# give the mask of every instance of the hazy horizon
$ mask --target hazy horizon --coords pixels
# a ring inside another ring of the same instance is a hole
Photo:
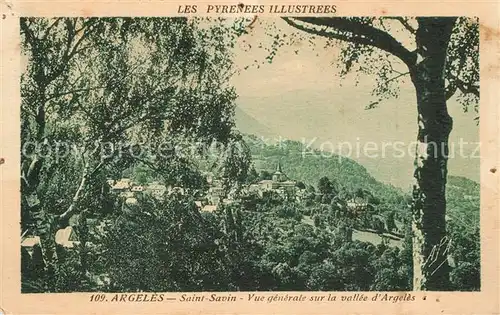
[[[271,63],[265,62],[266,51],[254,48],[270,39],[262,25],[257,22],[250,35],[243,36],[234,50],[236,64],[242,68],[248,65],[253,65],[233,77],[231,82],[239,96],[236,102],[238,107],[268,129],[271,134],[292,140],[317,139],[312,145],[317,147],[324,142],[337,143],[341,142],[360,143],[372,142],[380,144],[399,141],[408,144],[415,142],[417,130],[416,98],[414,89],[407,77],[399,83],[399,98],[390,98],[381,102],[377,108],[366,110],[365,106],[376,100],[371,94],[377,76],[352,73],[342,80],[338,76],[338,71],[335,67],[337,48],[324,49],[320,38],[310,39],[319,43],[314,47],[305,43],[281,47]],[[457,101],[453,99],[448,102],[449,111],[454,120],[454,126],[450,138],[450,143],[469,142],[463,147],[464,157],[459,157],[457,147],[457,154],[449,160],[449,175],[464,176],[479,183],[479,159],[468,157],[475,151],[479,137],[479,127],[474,119],[477,114],[472,110],[465,112]],[[389,147],[385,158],[351,157],[362,165],[379,180],[407,189],[412,182],[413,166],[413,156],[408,155],[403,158],[393,157]],[[278,18],[275,26],[287,34],[296,31]],[[399,71],[405,71],[399,64],[395,64]]]

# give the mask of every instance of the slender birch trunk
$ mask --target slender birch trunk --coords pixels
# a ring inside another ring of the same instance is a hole
[[[447,260],[447,252],[449,241],[446,235],[446,200],[445,196],[447,176],[448,146],[448,140],[452,127],[452,119],[448,113],[446,104],[444,72],[446,61],[446,52],[452,29],[456,18],[418,18],[419,28],[416,35],[418,58],[415,66],[410,69],[411,77],[416,89],[418,113],[418,130],[413,192],[412,222],[413,242],[413,257],[414,269],[413,288],[418,291],[422,290],[441,291],[450,290],[449,273],[449,266]]]

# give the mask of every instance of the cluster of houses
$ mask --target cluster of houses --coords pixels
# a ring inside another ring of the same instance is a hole
[[[78,243],[76,235],[72,227],[69,226],[65,228],[58,230],[55,235],[55,240],[56,244],[60,245],[66,248],[74,248]],[[37,246],[41,246],[40,237],[38,236],[27,236],[27,237],[23,235],[21,238],[21,249],[26,250],[30,257],[36,256],[35,250]]]
[[[124,178],[117,180],[107,180],[111,192],[120,198],[122,202],[122,210],[125,212],[132,210],[139,203],[138,198],[138,194],[147,194],[155,198],[162,199],[167,194],[177,193],[184,194],[185,190],[181,187],[167,186],[159,182],[153,182],[143,185],[139,184],[128,178]],[[242,194],[256,194],[262,197],[267,193],[272,192],[276,193],[282,196],[290,196],[299,200],[305,194],[305,190],[297,188],[297,182],[289,178],[283,171],[280,163],[278,163],[276,169],[272,175],[271,179],[265,179],[255,183],[243,187]],[[207,212],[214,212],[221,204],[230,204],[239,200],[228,195],[223,187],[222,181],[213,177],[209,172],[205,174],[209,188],[205,196],[201,197],[195,202],[200,211]],[[56,234],[56,243],[66,248],[73,248],[76,243],[75,234],[70,224],[67,228],[59,230]],[[366,201],[355,199],[348,201],[347,205],[350,210],[354,212],[359,213],[365,210],[367,206]],[[22,247],[31,248],[40,242],[38,237],[22,238]]]
[[[79,219],[77,214],[71,218],[68,226],[64,228],[58,229],[55,234],[55,243],[67,249],[71,249],[80,244],[78,237],[73,227],[73,226],[78,219]],[[21,249],[26,251],[32,258],[34,254],[34,250],[37,246],[41,248],[40,236],[26,236],[25,233],[21,237]],[[92,218],[86,218],[87,225],[92,227],[98,231],[103,232],[104,227],[105,223]]]
[[[264,179],[254,183],[244,186],[240,192],[244,195],[256,194],[261,197],[270,192],[273,192],[281,196],[291,197],[300,201],[305,194],[305,190],[297,187],[297,182],[288,177],[283,170],[279,161],[270,179]],[[133,206],[138,203],[137,194],[148,194],[156,198],[160,198],[175,192],[185,194],[184,188],[180,187],[167,186],[158,182],[154,182],[144,185],[136,184],[131,179],[125,178],[118,180],[107,180],[112,192],[123,198],[125,207],[129,206]],[[201,211],[208,212],[214,212],[221,204],[230,204],[239,200],[237,198],[227,193],[223,186],[222,180],[215,178],[213,174],[206,172],[205,175],[209,188],[205,195],[200,197],[195,203]],[[363,198],[355,198],[347,201],[347,206],[351,211],[359,214],[367,208],[368,204]]]
[[[158,182],[153,182],[146,185],[142,185],[134,183],[131,179],[127,178],[123,178],[119,180],[111,180],[111,179],[107,181],[110,187],[112,192],[115,193],[121,197],[128,198],[135,198],[137,193],[148,193],[157,198],[162,198],[165,193],[173,191],[174,189],[183,189],[178,187],[168,187]]]
[[[356,215],[358,215],[367,210],[369,206],[368,202],[363,198],[359,197],[355,197],[347,201],[347,209],[351,212]]]
[[[249,185],[246,189],[250,192],[255,192],[262,196],[267,192],[272,191],[276,192],[281,195],[289,194],[294,195],[298,192],[297,182],[289,179],[286,174],[282,171],[281,163],[278,162],[277,167],[275,171],[272,175],[272,179],[266,179],[262,180],[257,183]]]
[[[156,198],[162,198],[166,195],[176,192],[184,193],[184,189],[180,187],[167,186],[157,182],[153,182],[146,185],[142,185],[135,183],[129,178],[123,178],[119,180],[108,180],[111,192],[122,198],[123,198],[125,208],[138,204],[137,194],[148,194]],[[290,180],[282,170],[281,164],[279,162],[271,179],[262,180],[256,183],[245,186],[241,191],[245,194],[256,193],[261,197],[268,192],[275,192],[281,195],[290,195],[295,196],[300,194],[299,190],[296,186],[296,181]],[[205,174],[209,188],[205,196],[196,201],[196,204],[201,211],[212,212],[216,210],[221,204],[230,204],[238,200],[227,194],[221,180],[215,178],[210,172]]]
[[[161,200],[165,195],[169,195],[175,193],[185,194],[185,189],[177,186],[168,186],[158,182],[153,182],[146,185],[135,184],[131,179],[123,178],[117,181],[113,180],[108,180],[111,192],[115,194],[123,200],[123,209],[125,210],[138,204],[138,194],[145,194]],[[219,183],[214,183],[210,188],[207,196],[208,202],[197,201],[195,202],[199,209],[202,211],[212,212],[216,210],[217,206],[224,195],[224,190],[222,189],[222,185],[216,185]],[[228,199],[224,199],[226,203]]]

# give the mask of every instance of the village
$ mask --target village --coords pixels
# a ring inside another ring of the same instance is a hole
[[[209,188],[205,194],[199,195],[195,203],[198,208],[201,212],[214,212],[222,205],[226,205],[242,201],[239,198],[243,196],[256,195],[262,199],[266,194],[274,193],[284,198],[291,198],[297,201],[302,201],[305,195],[306,191],[297,186],[297,181],[290,179],[283,170],[280,162],[278,162],[275,170],[272,174],[271,179],[264,179],[254,183],[244,185],[238,197],[233,196],[231,193],[226,193],[221,179],[217,178],[211,173],[208,172],[204,173]],[[141,195],[146,196],[150,196],[156,199],[160,200],[172,194],[179,194],[183,195],[187,192],[184,188],[177,186],[167,186],[158,181],[153,181],[146,184],[139,184],[128,178],[122,178],[118,180],[108,179],[107,183],[110,193],[117,197],[123,213],[128,214],[132,213],[136,210],[140,203]],[[56,232],[55,239],[56,243],[65,248],[73,248],[79,242],[75,232],[70,224],[69,226]],[[355,198],[347,202],[348,209],[355,214],[358,214],[366,209],[368,205],[363,199]],[[21,246],[27,249],[31,256],[33,247],[39,244],[40,240],[38,236],[22,237]],[[69,221],[77,221],[76,216]],[[96,222],[89,222],[94,226]],[[92,221],[96,219],[86,219]]]
[[[204,174],[209,188],[207,192],[198,196],[195,202],[200,211],[207,212],[214,212],[221,204],[231,204],[235,202],[239,202],[241,196],[256,195],[262,198],[267,194],[274,193],[284,198],[292,198],[299,202],[305,197],[306,190],[297,186],[297,181],[290,179],[284,172],[279,161],[271,179],[265,179],[243,186],[237,198],[232,192],[227,193],[223,186],[222,180],[215,177],[212,173],[206,172]],[[161,199],[174,193],[185,194],[185,189],[177,186],[168,186],[156,181],[143,185],[138,184],[129,178],[123,178],[119,180],[108,180],[108,184],[112,193],[118,196],[123,202],[124,209],[136,206],[139,202],[138,195],[142,194],[151,196],[158,199]],[[369,205],[365,200],[358,198],[354,198],[346,203],[351,212],[359,212],[364,210]]]
[[[129,178],[123,178],[119,180],[108,180],[108,184],[111,192],[123,200],[124,207],[131,207],[138,204],[138,194],[144,194],[159,199],[163,198],[174,193],[185,194],[185,189],[177,186],[168,186],[156,181],[143,185],[138,184]],[[296,186],[296,181],[291,180],[284,174],[280,163],[278,163],[276,170],[272,175],[272,179],[262,180],[256,183],[243,186],[240,195],[256,194],[261,197],[270,192],[274,192],[281,196],[290,196],[299,200],[305,191]],[[221,179],[217,178],[210,172],[205,172],[204,174],[209,188],[207,192],[199,196],[195,203],[201,211],[208,212],[213,212],[222,204],[231,204],[240,200],[230,192],[226,193]]]
[[[235,204],[241,205],[241,199],[252,195],[262,198],[272,193],[285,199],[291,198],[298,202],[303,202],[307,194],[306,189],[297,184],[298,182],[288,177],[283,170],[280,162],[278,162],[275,170],[271,175],[271,179],[263,179],[243,186],[237,197],[230,193],[226,193],[221,179],[215,177],[209,172],[204,173],[209,189],[204,193],[198,194],[195,203],[200,212],[212,213],[224,205]],[[140,203],[144,196],[149,196],[158,200],[166,199],[173,194],[179,194],[184,195],[192,192],[178,186],[167,186],[158,181],[153,181],[146,184],[139,184],[128,178],[122,178],[118,180],[107,179],[106,184],[109,189],[109,193],[115,197],[125,218],[129,218],[135,215],[140,208]],[[376,245],[385,241],[391,247],[402,248],[402,236],[399,229],[391,231],[385,227],[383,232],[373,230],[368,228],[362,229],[354,228],[345,234],[348,239],[371,243]],[[73,251],[79,247],[81,243],[75,225],[79,219],[79,215],[75,215],[70,219],[70,223],[67,227],[57,230],[55,237],[55,242],[64,252]],[[21,251],[28,254],[31,261],[35,261],[41,259],[43,251],[40,236],[29,236],[21,235]],[[357,218],[369,208],[369,204],[362,198],[356,197],[346,201],[347,211]],[[106,222],[93,218],[86,218],[86,225],[103,235]],[[93,281],[101,285],[109,285],[110,279],[107,273],[92,276]],[[303,219],[306,224],[314,226],[314,221],[310,215],[304,215]],[[91,240],[85,244],[91,247],[95,245]]]

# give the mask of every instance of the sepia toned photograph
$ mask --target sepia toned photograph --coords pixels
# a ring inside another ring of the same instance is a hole
[[[480,187],[479,92],[479,19],[471,17],[403,16],[345,17],[310,16],[282,17],[192,17],[21,17],[19,21],[21,65],[20,92],[20,212],[21,293],[109,292],[114,293],[160,292],[189,292],[179,297],[185,301],[200,298],[195,292],[227,292],[206,299],[230,299],[232,291],[481,291]],[[288,5],[278,9],[291,15],[298,9]]]

